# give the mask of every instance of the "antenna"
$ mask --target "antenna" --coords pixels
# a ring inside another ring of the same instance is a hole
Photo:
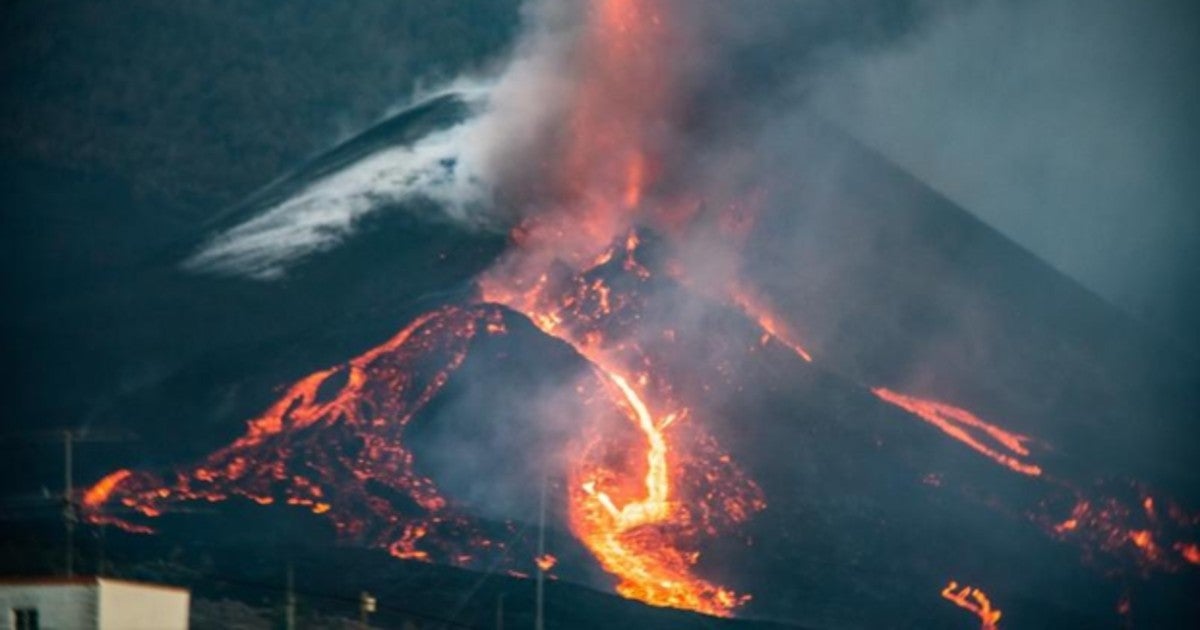
[[[67,429],[63,432],[64,456],[64,493],[63,498],[64,508],[63,515],[66,534],[65,567],[66,577],[74,577],[74,537],[77,515],[75,510],[73,480],[73,433]]]
[[[63,491],[61,496],[50,495],[47,490],[43,500],[52,505],[56,502],[61,503],[63,523],[66,536],[66,543],[64,553],[64,572],[67,577],[74,577],[76,565],[75,532],[79,520],[74,485],[74,447],[76,443],[109,442],[123,442],[139,440],[138,436],[133,433],[85,427],[81,429],[59,429],[0,434],[0,442],[14,442],[53,443],[61,441],[63,450]],[[103,556],[101,556],[100,571],[102,571]]]
[[[538,536],[538,555],[536,583],[536,605],[535,630],[544,630],[544,571],[540,560],[545,556],[545,527],[546,505],[547,477],[543,476],[541,485]]]
[[[285,624],[286,630],[295,630],[296,616],[296,598],[294,586],[294,569],[293,562],[289,560],[287,565],[286,584],[285,615]]]

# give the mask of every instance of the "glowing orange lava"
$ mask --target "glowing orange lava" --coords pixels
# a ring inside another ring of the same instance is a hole
[[[432,560],[473,567],[480,556],[503,551],[502,547],[451,508],[430,480],[414,471],[412,454],[404,446],[403,434],[409,422],[435,395],[466,356],[468,344],[480,331],[503,335],[503,319],[499,309],[445,307],[419,317],[389,340],[341,365],[316,372],[299,380],[260,416],[248,422],[246,433],[193,468],[177,471],[172,479],[120,470],[105,477],[83,495],[84,518],[92,523],[116,525],[130,531],[149,532],[148,526],[101,512],[105,504],[117,503],[142,517],[157,518],[173,503],[188,501],[223,501],[234,496],[265,505],[279,502],[301,507],[332,520],[340,536],[387,549],[394,556],[405,559]],[[380,494],[378,487],[389,497],[404,498],[398,504]]]
[[[979,617],[981,623],[980,630],[996,630],[1001,616],[1001,610],[993,608],[990,598],[981,590],[970,586],[959,587],[957,581],[951,580],[941,592],[942,597],[952,602],[959,607],[969,611]]]
[[[557,563],[557,558],[551,554],[545,554],[535,558],[534,561],[539,570],[546,572],[550,571]]]
[[[695,575],[700,550],[683,543],[716,527],[688,503],[726,501],[743,518],[764,505],[757,487],[732,466],[718,466],[712,484],[722,488],[697,496],[681,495],[680,478],[720,454],[686,446],[703,443],[700,427],[688,426],[690,436],[675,436],[689,408],[672,398],[669,385],[652,373],[652,362],[622,330],[623,317],[635,310],[636,286],[651,275],[633,256],[640,243],[634,227],[662,210],[652,200],[663,133],[677,118],[672,61],[683,34],[669,27],[664,4],[657,0],[597,0],[587,5],[585,29],[575,51],[582,61],[554,164],[542,176],[557,193],[552,200],[553,210],[525,221],[514,233],[515,251],[480,279],[480,300],[504,305],[524,315],[542,331],[569,344],[593,366],[611,405],[626,416],[628,436],[618,438],[597,428],[604,419],[586,419],[584,443],[569,470],[569,517],[573,533],[595,554],[602,567],[618,577],[617,592],[646,602],[725,616],[748,598]],[[620,250],[613,246],[624,235],[624,260],[613,270],[634,290],[614,291],[608,278],[588,275],[590,271],[608,266]],[[601,454],[615,451],[625,465],[615,466]],[[561,268],[573,272],[564,280]]]
[[[1144,574],[1152,570],[1175,572],[1190,564],[1200,564],[1200,548],[1186,541],[1195,537],[1195,526],[1199,519],[1168,498],[1153,498],[1140,483],[1118,484],[1114,487],[1102,486],[1100,490],[1087,493],[1064,481],[1055,481],[1074,497],[1070,513],[1065,519],[1056,522],[1047,518],[1038,519],[1055,538],[1075,543],[1083,549],[1085,560],[1095,562],[1100,560],[1100,551],[1109,559],[1125,559]],[[1131,507],[1140,504],[1142,509]]]
[[[503,304],[525,315],[544,332],[569,344],[592,365],[611,404],[625,416],[631,437],[619,437],[598,418],[583,419],[587,434],[569,469],[569,517],[572,531],[596,557],[603,568],[619,578],[616,588],[619,594],[655,605],[683,608],[715,615],[728,615],[750,597],[695,575],[700,550],[688,543],[702,533],[713,535],[720,526],[738,523],[765,506],[759,489],[722,454],[713,450],[699,426],[684,424],[689,408],[673,401],[647,367],[652,364],[638,347],[613,333],[626,321],[637,321],[636,287],[651,278],[649,272],[635,259],[639,241],[633,232],[617,245],[593,258],[593,265],[555,285],[544,272],[529,280],[505,274],[488,274],[480,282],[481,301]],[[710,486],[690,497],[681,490],[681,480],[702,478]],[[614,294],[604,274],[613,274],[628,290]],[[711,475],[688,474],[699,467],[714,471]],[[714,523],[710,513],[721,513],[725,523]]]
[[[120,483],[131,475],[132,471],[125,469],[119,469],[107,475],[83,493],[82,504],[85,508],[98,508],[104,504],[117,486]]]
[[[647,448],[642,493],[627,490],[630,481],[619,476],[619,472],[599,467],[581,466],[572,471],[571,523],[574,531],[597,556],[604,568],[622,578],[616,589],[622,595],[657,605],[689,609],[716,615],[726,615],[750,598],[692,575],[691,568],[699,554],[681,549],[663,529],[686,522],[686,517],[672,498],[672,484],[668,469],[668,444],[663,429],[675,421],[676,413],[655,417],[624,377],[614,373],[607,373],[623,401],[623,407],[645,437]],[[609,492],[633,495],[619,507]]]
[[[1200,565],[1200,545],[1193,543],[1177,543],[1174,547],[1187,562],[1196,565]]]
[[[1042,475],[1042,469],[1038,466],[1020,459],[1031,454],[1025,444],[1030,441],[1029,437],[1007,431],[984,421],[966,410],[944,403],[912,397],[882,387],[871,389],[880,399],[906,410],[938,428],[946,434],[996,462],[1016,472],[1031,476]],[[1005,453],[983,443],[985,438],[994,441],[998,448],[1009,451]],[[971,432],[980,431],[982,435]]]

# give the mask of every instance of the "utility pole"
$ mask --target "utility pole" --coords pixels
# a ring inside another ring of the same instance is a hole
[[[66,534],[65,571],[67,577],[74,577],[74,538],[76,519],[76,515],[74,503],[73,474],[73,434],[68,430],[63,432],[64,444],[64,493],[63,500],[64,504],[63,513]]]
[[[287,565],[286,582],[285,611],[285,626],[286,630],[295,630],[296,616],[296,598],[294,586],[294,569],[293,564],[290,560]]]
[[[96,567],[95,573],[98,577],[104,575],[106,563],[106,526],[101,524],[98,529],[96,536],[98,540],[98,545]]]
[[[547,479],[543,474],[540,496],[537,560],[536,591],[536,597],[535,630],[544,630],[544,571],[541,564],[545,554],[545,527],[546,505]]]
[[[503,630],[504,620],[504,593],[498,594],[497,603],[495,625],[495,630]]]
[[[61,512],[66,539],[64,554],[64,572],[67,577],[74,577],[76,570],[76,531],[79,521],[79,513],[74,482],[74,448],[76,443],[110,442],[125,442],[139,439],[136,434],[102,429],[98,430],[91,428],[75,429],[67,428],[40,431],[22,432],[15,434],[0,434],[0,443],[13,439],[21,442],[32,441],[36,443],[62,444],[63,454],[63,490],[61,496],[45,491],[45,498],[52,503],[57,502],[63,507]],[[100,557],[97,573],[102,572],[105,563],[103,541],[101,537]],[[103,537],[103,528],[99,535]]]

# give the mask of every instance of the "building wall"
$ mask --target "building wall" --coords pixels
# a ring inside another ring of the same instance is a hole
[[[14,609],[31,608],[38,610],[39,627],[44,630],[188,630],[190,594],[186,589],[103,578],[78,577],[34,579],[23,582],[16,581],[0,582],[0,630],[13,630]]]
[[[100,578],[99,582],[99,630],[187,630],[190,600],[190,593],[183,589]]]
[[[47,630],[90,630],[97,627],[97,588],[95,582],[90,583],[0,584],[0,630],[11,630],[14,619],[13,608],[37,608],[40,627]]]

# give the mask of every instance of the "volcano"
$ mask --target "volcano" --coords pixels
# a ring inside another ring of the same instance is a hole
[[[402,208],[369,223],[342,248],[316,255],[270,292],[249,291],[256,281],[163,272],[154,281],[205,287],[197,301],[235,305],[261,317],[242,321],[237,332],[199,328],[209,352],[183,363],[175,374],[118,402],[129,430],[187,434],[187,443],[140,454],[140,465],[107,474],[81,498],[93,523],[167,535],[193,504],[245,516],[246,506],[282,504],[272,515],[333,525],[325,535],[346,545],[380,547],[399,558],[530,575],[538,569],[533,529],[541,484],[548,477],[552,576],[663,605],[825,627],[1010,625],[1014,627],[1140,623],[1185,626],[1195,586],[1195,477],[1189,469],[1186,417],[1195,407],[1195,363],[910,177],[820,122],[808,121],[806,151],[822,176],[765,199],[746,236],[749,266],[789,269],[745,297],[727,299],[678,268],[680,254],[651,229],[625,235],[580,269],[564,264],[538,283],[505,287],[476,274],[501,259],[501,237],[413,219]],[[655,562],[694,588],[654,593],[618,567],[622,552],[664,548],[675,554]],[[339,295],[357,295],[355,324],[335,325],[290,303],[322,294],[337,275],[350,280]],[[644,485],[654,474],[642,414],[668,439],[671,487],[660,508]],[[600,527],[631,503],[666,512],[611,534]],[[608,558],[587,537],[623,542]],[[381,244],[422,240],[434,247],[386,249]],[[386,285],[368,280],[389,266],[397,271]],[[620,372],[630,356],[653,370]],[[704,220],[729,225],[728,210]],[[291,382],[274,394],[265,383]],[[838,198],[836,209],[811,201]],[[434,284],[420,269],[438,269]]]
[[[1200,560],[1200,517],[1191,423],[1200,405],[1200,365],[835,128],[807,115],[788,120],[788,146],[730,145],[732,156],[758,151],[755,164],[803,162],[788,179],[750,177],[747,186],[700,185],[682,172],[705,165],[681,155],[692,130],[686,80],[661,54],[687,36],[660,4],[610,0],[589,11],[570,52],[580,75],[562,97],[554,127],[536,134],[537,158],[516,180],[480,196],[468,150],[489,110],[463,95],[445,94],[402,112],[266,187],[198,234],[186,234],[122,273],[113,308],[113,347],[60,387],[48,376],[18,407],[90,410],[94,425],[142,434],[145,446],[87,467],[88,487],[75,499],[88,525],[132,536],[228,538],[253,548],[296,526],[296,543],[372,549],[400,562],[551,581],[661,608],[814,627],[938,627],[1191,626]],[[136,379],[120,379],[133,365],[154,367]],[[108,393],[104,407],[83,407],[96,391]],[[490,203],[490,221],[475,220],[475,205]],[[53,345],[63,365],[78,353]]]

